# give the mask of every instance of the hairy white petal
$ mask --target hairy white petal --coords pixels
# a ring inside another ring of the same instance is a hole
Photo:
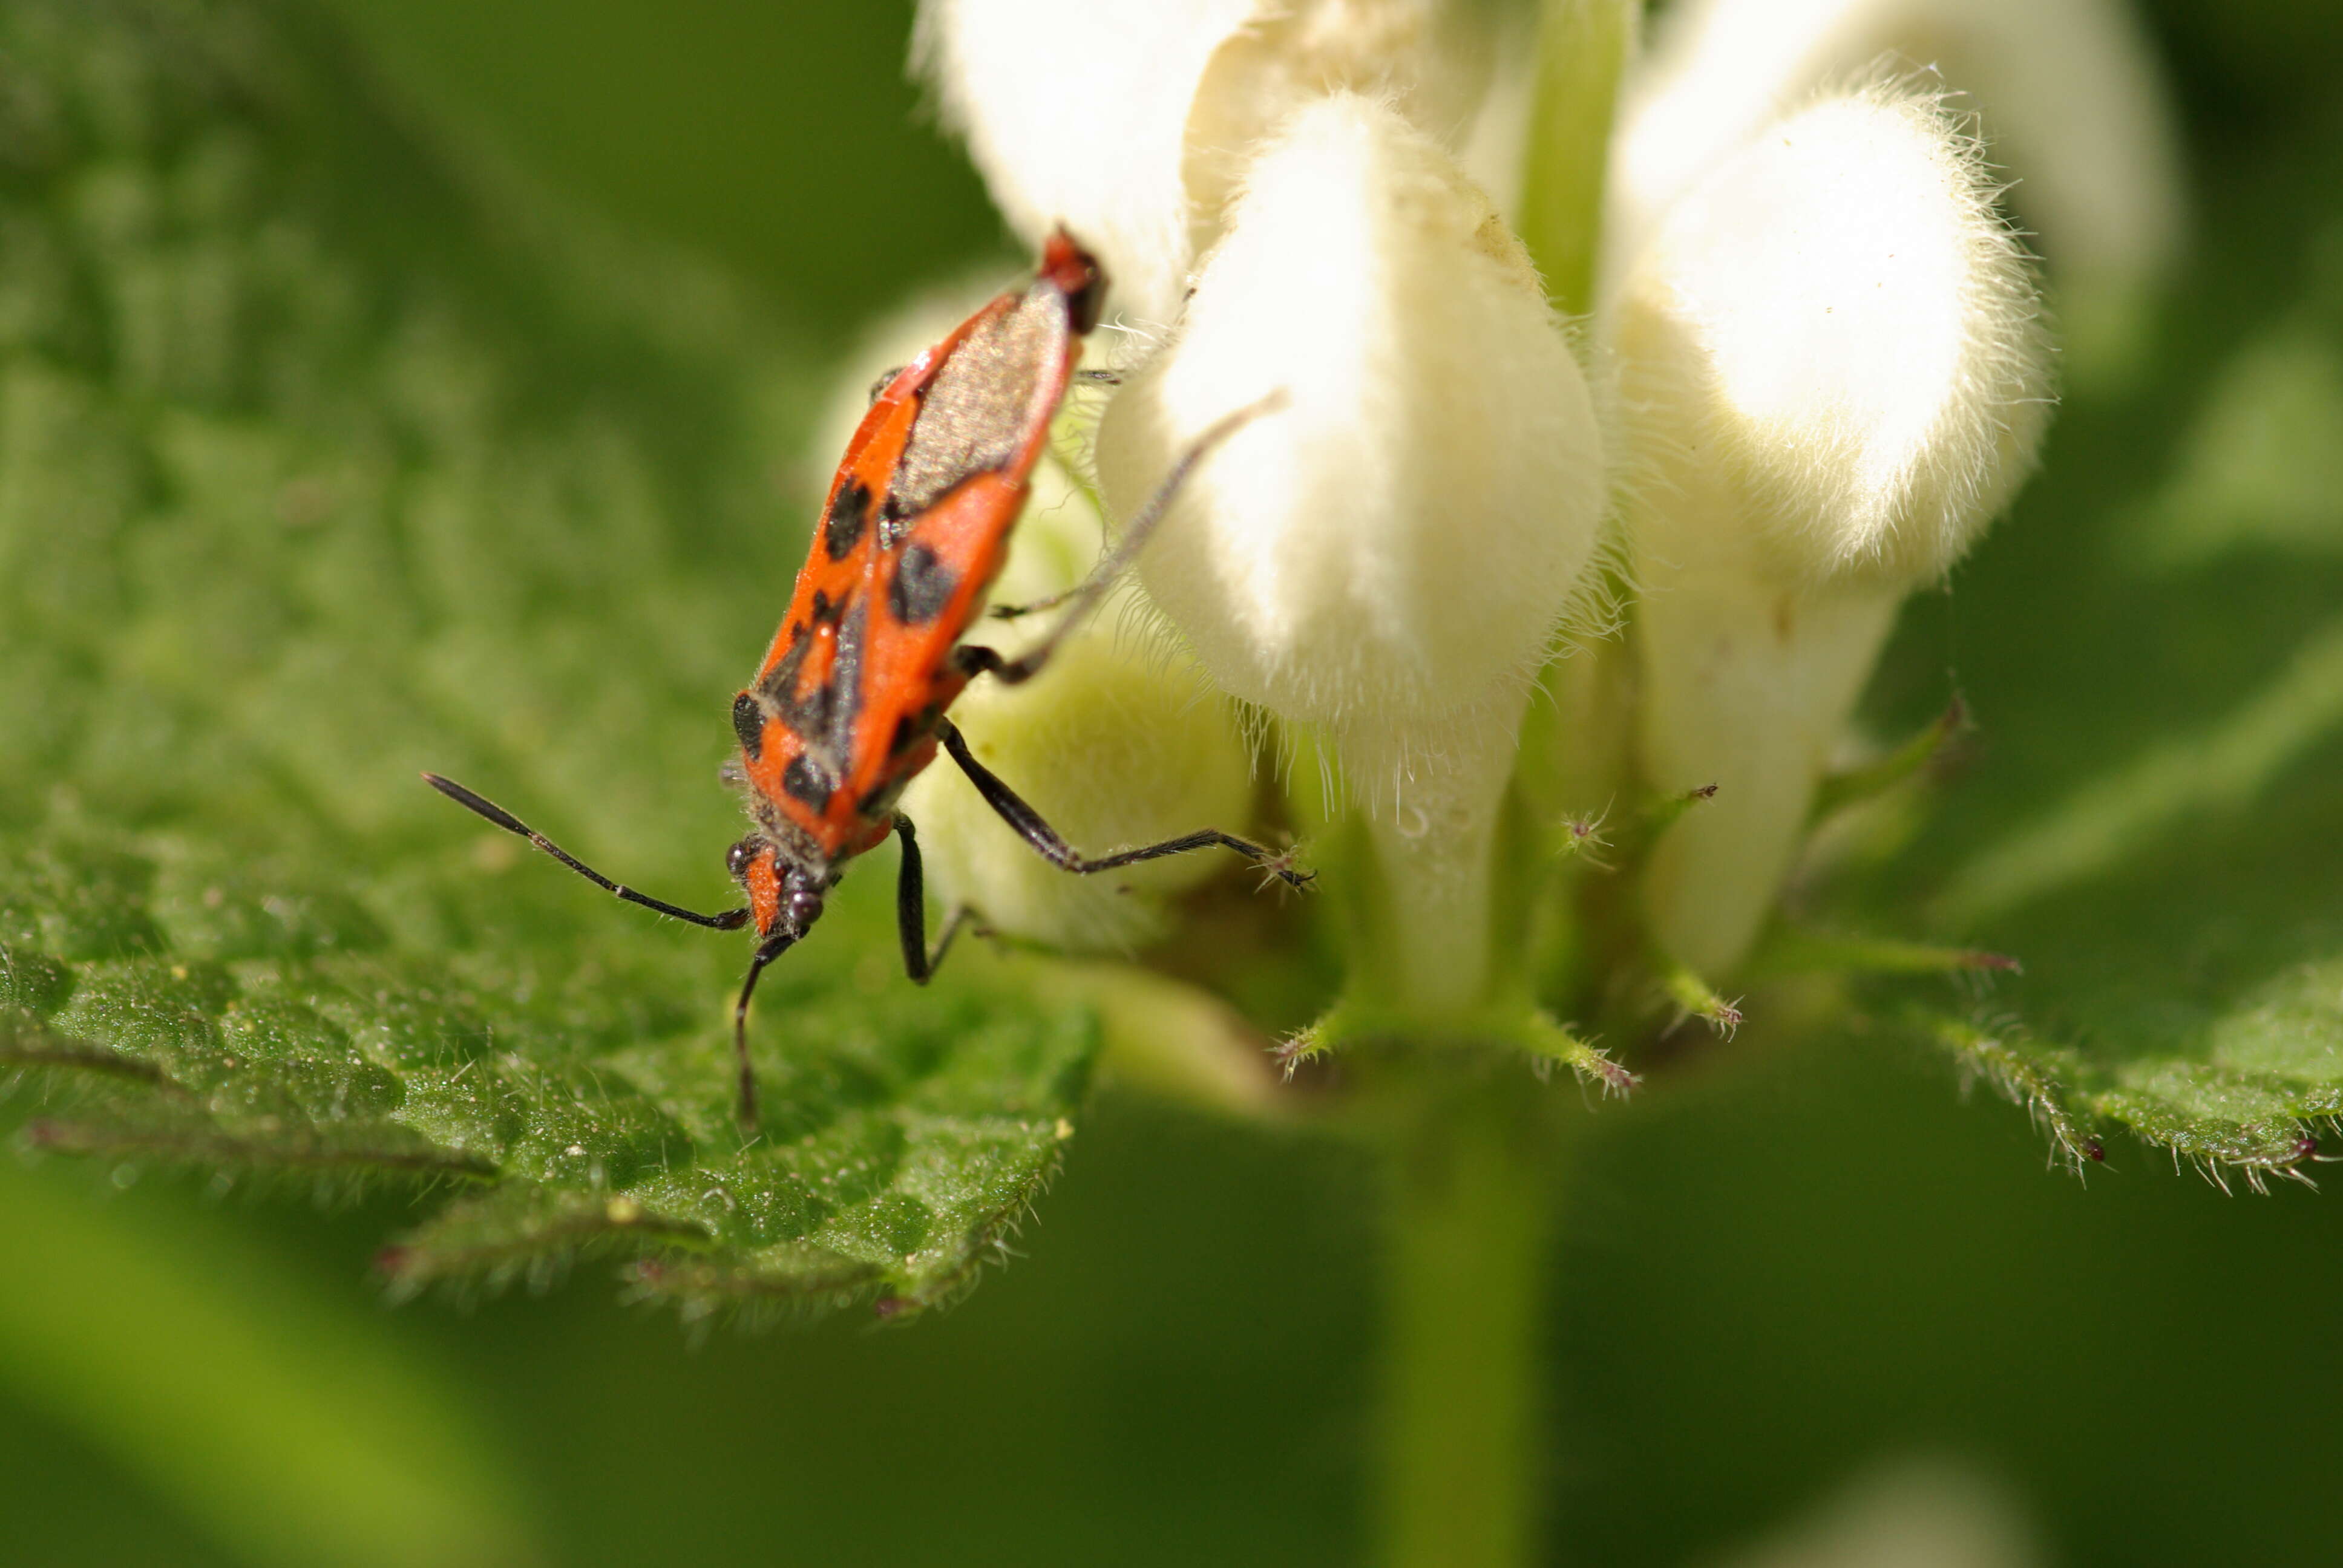
[[[1654,850],[1644,881],[1646,913],[1664,950],[1704,976],[1725,978],[1748,955],[1801,844],[1815,787],[1828,766],[1904,596],[1902,589],[1858,583],[1815,589],[1768,584],[1747,557],[1719,549],[1686,569],[1648,561],[1635,632],[1643,678],[1639,756],[1645,779],[1667,794],[1717,785],[1714,799],[1694,805],[1668,829]],[[1691,487],[1683,504],[1722,499]]]
[[[1178,456],[1220,418],[1281,390],[1285,404],[1240,430],[1198,468],[1141,565],[1142,581],[1221,686],[1285,718],[1322,724],[1407,724],[1443,714],[1537,662],[1592,550],[1605,488],[1590,396],[1518,244],[1442,149],[1383,106],[1340,95],[1300,110],[1258,159],[1225,239],[1202,274],[1179,338],[1115,397],[1101,423],[1097,460],[1111,510],[1128,518],[1158,486]]]
[[[1342,90],[1375,97],[1445,146],[1459,146],[1468,137],[1491,73],[1493,48],[1483,0],[1289,0],[1264,7],[1257,23],[1221,47],[1200,86],[1188,126],[1187,186],[1194,214],[1193,237],[1199,255],[1216,240],[1260,141],[1294,110],[1315,98]]]
[[[2028,266],[2000,219],[1971,146],[1954,136],[1934,101],[1865,94],[1823,103],[1773,126],[1720,166],[1675,205],[1625,281],[1614,322],[1626,419],[1645,465],[1666,460],[1669,444],[1688,444],[1721,470],[1734,506],[1733,528],[1754,527],[1771,546],[1775,574],[1790,580],[1865,578],[1905,584],[1941,573],[1957,558],[2022,478],[2046,417],[2045,352]]]
[[[1104,261],[1117,308],[1157,327],[1176,319],[1193,258],[1216,237],[1223,207],[1261,135],[1302,101],[1342,87],[1376,91],[1437,135],[1462,134],[1485,79],[1489,50],[1479,0],[923,0],[915,54],[1012,227],[1032,243],[1061,221]]]
[[[1052,226],[1063,221],[1104,262],[1116,305],[1146,318],[1168,321],[1176,313],[1190,262],[1190,209],[1184,184],[1187,121],[1196,88],[1213,54],[1262,8],[1263,0],[924,0],[914,55],[936,85],[947,121],[965,136],[973,160],[1013,230],[1035,246]]]
[[[1330,736],[1353,795],[1369,809],[1366,826],[1383,887],[1379,917],[1385,926],[1370,946],[1389,971],[1358,978],[1360,990],[1430,1017],[1454,1019],[1483,1000],[1491,973],[1496,830],[1529,696],[1526,688],[1503,688],[1406,730],[1368,719],[1332,729]]]
[[[1620,256],[1633,253],[1669,203],[1767,122],[1822,90],[1880,70],[1933,69],[1979,114],[1995,158],[2020,179],[2015,200],[2060,276],[2127,281],[2156,271],[2173,256],[2186,227],[2177,140],[2154,56],[2126,0],[1690,0],[1674,7],[1632,83],[1617,153],[1610,227]]]
[[[1519,244],[1443,149],[1384,104],[1341,94],[1304,106],[1262,150],[1192,298],[1179,338],[1119,393],[1102,419],[1097,457],[1111,509],[1129,518],[1202,433],[1230,413],[1282,392],[1283,404],[1242,428],[1196,469],[1140,568],[1147,590],[1221,687],[1323,735],[1339,755],[1352,796],[1368,809],[1397,928],[1383,945],[1402,971],[1375,978],[1427,1014],[1470,1005],[1487,973],[1491,839],[1533,668],[1541,659],[1592,553],[1607,487],[1590,394]]]
[[[1862,95],[1817,106],[1759,136],[1679,202],[1625,282],[1613,325],[1630,461],[1628,518],[1641,599],[1635,643],[1644,673],[1640,742],[1644,777],[1664,791],[1719,784],[1716,798],[1684,817],[1659,845],[1646,887],[1647,907],[1664,945],[1703,973],[1722,977],[1745,956],[1799,842],[1814,790],[1906,591],[1946,569],[2004,501],[2030,462],[2043,421],[2041,340],[2025,267],[1997,220],[1973,156],[1950,133],[1934,102]]]

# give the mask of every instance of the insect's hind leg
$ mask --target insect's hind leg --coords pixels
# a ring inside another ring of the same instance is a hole
[[[931,950],[926,940],[923,864],[911,819],[899,813],[893,821],[901,849],[897,892],[899,936],[907,976],[917,984],[927,984],[972,913],[966,905],[955,908],[948,917]]]
[[[1215,846],[1232,849],[1292,888],[1307,889],[1316,874],[1292,867],[1290,855],[1215,829],[1206,829],[1150,845],[1098,857],[1086,857],[1071,847],[1040,814],[973,756],[962,734],[947,719],[939,722],[938,734],[942,745],[991,809],[1042,856],[1064,870],[1087,875]]]

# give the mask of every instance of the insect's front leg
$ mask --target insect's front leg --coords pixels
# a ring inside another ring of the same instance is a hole
[[[897,891],[899,935],[906,972],[912,981],[924,985],[930,980],[971,912],[966,905],[956,907],[948,917],[932,950],[926,940],[923,865],[912,821],[899,812],[893,821],[901,851]]]
[[[1216,829],[1205,829],[1150,845],[1098,857],[1086,857],[1071,846],[1040,814],[974,757],[960,731],[948,719],[940,719],[937,732],[941,744],[992,809],[1041,855],[1064,870],[1085,875],[1215,846],[1233,849],[1292,888],[1307,888],[1316,873],[1294,868],[1291,852],[1275,850]]]

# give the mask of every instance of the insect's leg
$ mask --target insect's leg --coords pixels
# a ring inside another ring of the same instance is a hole
[[[1088,582],[1087,578],[1065,589],[1020,603],[990,606],[987,611],[990,618],[1004,621],[1018,619],[1052,608],[1066,602],[1084,588]]]
[[[971,912],[964,904],[950,912],[931,951],[926,942],[923,867],[912,821],[900,813],[893,819],[901,854],[897,891],[899,934],[906,972],[912,981],[924,985],[932,976]]]
[[[1083,582],[1065,593],[1028,605],[998,608],[993,615],[1006,618],[1066,601],[1072,606],[1040,643],[1014,660],[997,661],[990,671],[1007,684],[1019,684],[1038,674],[1067,636],[1076,628],[1138,558],[1187,479],[1211,452],[1252,419],[1282,407],[1286,394],[1281,389],[1217,421],[1182,452],[1160,487],[1127,526],[1112,549]]]
[[[1094,858],[1079,853],[1002,780],[975,759],[958,728],[946,719],[939,721],[938,733],[941,743],[989,805],[1005,821],[1045,858],[1064,870],[1085,875],[1215,846],[1232,849],[1294,888],[1307,888],[1315,873],[1294,869],[1288,855],[1215,829],[1202,829],[1154,844]]]
[[[618,898],[709,929],[738,930],[748,922],[751,912],[746,907],[711,915],[699,913],[652,898],[610,879],[579,861],[510,814],[464,786],[427,771],[421,776],[431,787],[497,826],[529,840],[537,848]]]
[[[750,1002],[763,970],[796,942],[798,936],[783,929],[778,931],[757,949],[736,1002],[734,1029],[738,1082],[737,1120],[744,1136],[754,1136],[759,1124],[755,1078],[748,1052],[746,1031]]]

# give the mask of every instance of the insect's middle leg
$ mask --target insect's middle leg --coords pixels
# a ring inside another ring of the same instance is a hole
[[[931,950],[926,940],[923,864],[912,821],[906,816],[898,813],[893,821],[901,851],[897,891],[899,935],[907,976],[917,984],[927,984],[971,913],[965,904],[955,908],[949,916]]]
[[[975,758],[956,726],[947,719],[939,721],[938,735],[943,746],[992,809],[1041,855],[1061,869],[1078,874],[1091,874],[1214,846],[1233,849],[1293,888],[1306,888],[1315,874],[1293,868],[1289,855],[1215,829],[1202,829],[1157,843],[1099,857],[1086,857],[1071,847],[1038,812]]]

